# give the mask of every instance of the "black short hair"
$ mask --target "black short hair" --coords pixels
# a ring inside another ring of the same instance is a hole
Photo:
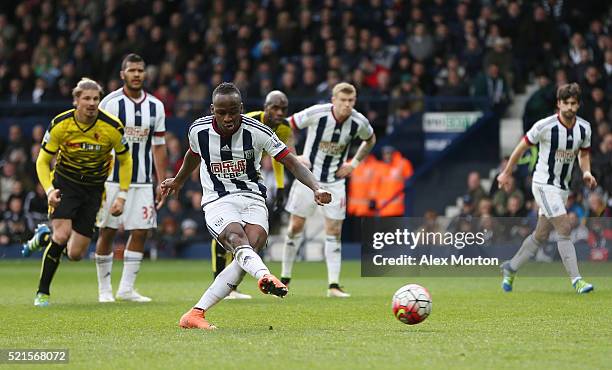
[[[122,71],[126,69],[127,65],[128,62],[135,63],[141,63],[146,64],[143,58],[137,54],[133,53],[129,53],[131,54],[126,55],[123,60],[121,65],[121,69]]]
[[[213,101],[215,97],[220,94],[224,95],[237,94],[241,101],[242,99],[240,90],[232,83],[230,82],[222,82],[214,89],[212,95],[212,97]]]
[[[577,83],[571,83],[560,86],[557,90],[557,100],[564,101],[572,97],[576,98],[578,102],[580,102],[581,88]]]

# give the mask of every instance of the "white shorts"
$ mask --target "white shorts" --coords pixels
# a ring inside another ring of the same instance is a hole
[[[212,236],[216,239],[230,223],[238,223],[244,226],[247,224],[254,224],[263,227],[267,234],[269,229],[268,226],[268,210],[266,206],[265,201],[262,197],[254,194],[244,193],[237,193],[228,195],[205,205],[203,209],[205,216],[206,225]]]
[[[105,182],[105,194],[103,198],[102,206],[97,214],[96,226],[101,228],[104,227],[118,229],[121,224],[125,230],[146,229],[151,229],[157,226],[156,210],[152,185],[148,184],[138,185],[132,185],[129,187],[128,194],[124,207],[123,214],[117,217],[110,215],[110,209],[119,191],[119,184],[115,183]]]
[[[314,194],[312,190],[298,180],[294,180],[285,209],[290,213],[305,218],[309,217],[314,213],[318,206],[314,199]],[[322,206],[324,215],[327,218],[337,220],[344,220],[346,216],[346,198],[345,181],[340,181],[328,184],[321,183],[321,188],[331,193],[332,199],[330,203]]]
[[[539,215],[543,215],[548,218],[552,218],[566,214],[566,204],[569,194],[569,190],[563,190],[553,185],[532,183],[532,190],[535,200],[539,207]]]

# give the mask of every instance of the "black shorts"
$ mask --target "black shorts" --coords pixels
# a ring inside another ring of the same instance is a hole
[[[96,217],[101,205],[104,188],[104,184],[91,186],[78,184],[67,179],[55,172],[53,182],[54,189],[60,189],[61,199],[60,204],[55,208],[51,208],[50,219],[68,219],[72,220],[72,229],[82,235],[91,238],[94,232]]]

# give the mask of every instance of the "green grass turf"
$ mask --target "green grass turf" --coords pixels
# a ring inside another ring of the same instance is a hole
[[[597,286],[593,294],[577,296],[565,277],[517,277],[514,293],[501,293],[499,277],[480,277],[360,278],[358,262],[344,263],[343,283],[354,297],[343,300],[325,298],[325,267],[323,263],[301,263],[296,265],[290,295],[283,300],[257,293],[255,280],[247,276],[240,289],[255,296],[252,301],[223,301],[206,315],[220,329],[214,332],[179,329],[177,324],[179,317],[197,301],[211,280],[210,261],[179,261],[145,262],[138,280],[139,291],[155,300],[148,304],[128,303],[98,304],[95,265],[90,261],[75,263],[63,261],[52,287],[52,307],[35,309],[32,304],[38,278],[39,261],[0,261],[0,348],[69,348],[71,368],[145,368],[166,369],[185,368],[220,369],[399,369],[474,368],[489,369],[512,368],[554,369],[571,368],[609,368],[612,358],[612,277],[599,275],[588,279]],[[419,325],[407,326],[394,319],[391,313],[390,300],[395,290],[406,283],[417,283],[429,288],[433,298],[432,316]],[[117,287],[123,264],[115,261],[112,284]],[[279,264],[271,264],[272,272],[279,271]],[[583,273],[588,276],[588,266],[583,265]]]

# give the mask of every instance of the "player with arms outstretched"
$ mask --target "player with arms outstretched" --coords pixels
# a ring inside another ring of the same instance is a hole
[[[311,190],[310,196],[318,204],[322,205],[331,202],[331,194],[321,189],[315,177],[288,149],[270,129],[252,119],[241,114],[243,107],[240,91],[232,83],[222,83],[214,89],[212,96],[211,115],[198,119],[190,126],[188,135],[190,148],[185,155],[183,164],[175,177],[164,180],[160,186],[164,196],[175,193],[180,189],[193,170],[200,166],[200,175],[203,191],[202,203],[208,230],[217,241],[233,253],[234,259],[215,279],[196,305],[181,317],[179,324],[182,328],[215,329],[205,318],[205,312],[229,294],[241,280],[246,272],[257,279],[260,291],[282,297],[288,293],[287,287],[271,273],[257,253],[266,243],[268,228],[268,212],[265,202],[266,190],[259,173],[261,157],[264,150],[280,162]]]
[[[77,261],[81,259],[89,246],[94,230],[96,215],[100,207],[105,182],[113,161],[113,149],[120,164],[119,177],[119,189],[125,193],[128,189],[130,183],[132,167],[132,158],[125,140],[123,123],[116,117],[98,108],[102,92],[100,85],[91,79],[82,78],[72,92],[75,108],[60,114],[53,119],[43,139],[41,150],[36,165],[38,177],[47,194],[52,228],[52,233],[47,226],[38,227],[34,236],[24,246],[23,254],[27,256],[34,251],[45,247],[38,290],[34,302],[36,306],[49,306],[50,285],[65,249],[70,260]],[[125,195],[118,195],[111,206],[110,211],[115,216],[122,215],[125,203]],[[55,156],[56,162],[52,172],[49,164]]]
[[[329,191],[334,199],[331,203],[323,207],[325,218],[325,255],[328,273],[328,297],[338,297],[343,298],[351,296],[342,290],[339,284],[341,264],[341,243],[340,239],[343,220],[346,215],[346,195],[345,185],[346,179],[372,149],[376,141],[373,129],[366,117],[354,109],[357,94],[354,86],[345,82],[333,86],[331,103],[315,105],[293,115],[290,120],[291,124],[298,129],[308,128],[302,159],[303,163],[312,168],[313,174],[321,183],[322,188]],[[315,212],[316,204],[305,196],[308,189],[298,182],[293,182],[286,208],[291,215],[286,242],[283,251],[283,258],[281,279],[286,285],[290,282],[293,263],[302,239],[305,220]],[[362,142],[352,160],[346,161],[351,141],[358,137]]]
[[[154,198],[153,177],[153,164],[158,179],[164,178],[164,172],[168,164],[165,140],[165,115],[163,103],[143,89],[145,78],[145,61],[137,54],[129,54],[122,60],[120,76],[124,83],[123,87],[108,94],[100,103],[100,107],[118,117],[125,125],[125,135],[133,160],[133,169],[131,175],[131,184],[127,193],[121,196],[127,197],[125,212],[119,217],[113,216],[109,210],[120,191],[118,181],[119,165],[116,165],[105,183],[105,199],[98,215],[97,225],[100,229],[95,258],[97,270],[99,302],[111,302],[115,300],[112,293],[111,274],[113,260],[112,245],[118,228],[122,225],[130,234],[123,257],[124,266],[116,297],[120,300],[148,303],[151,299],[138,293],[133,287],[143,258],[146,237],[149,231],[157,226],[156,211],[161,205],[161,194],[158,193],[157,206]]]
[[[514,167],[530,145],[539,144],[539,153],[532,183],[532,191],[539,208],[539,216],[535,231],[525,239],[519,250],[512,259],[503,263],[501,267],[503,275],[502,287],[505,292],[512,291],[515,272],[535,254],[540,246],[544,246],[552,229],[556,230],[559,236],[557,247],[566,270],[577,293],[587,293],[593,290],[593,285],[583,280],[579,272],[575,248],[570,239],[571,225],[565,206],[569,193],[569,186],[574,162],[577,157],[583,176],[583,181],[591,190],[598,185],[590,170],[590,161],[591,129],[590,123],[576,115],[580,105],[580,87],[575,83],[560,86],[557,91],[557,103],[558,113],[536,122],[514,150],[505,168],[497,178],[500,187],[509,182]]]
[[[264,110],[246,113],[246,116],[254,119],[270,128],[285,145],[293,152],[293,134],[289,123],[286,118],[288,106],[288,100],[286,95],[282,91],[274,90],[267,94],[264,103]],[[211,245],[212,253],[211,261],[214,278],[225,268],[226,264],[231,262],[232,255],[213,238]],[[277,189],[275,198],[274,211],[282,208],[284,204],[285,195],[284,182],[284,168],[282,164],[273,158],[272,163]],[[237,290],[232,290],[226,299],[252,299],[250,295],[242,293]]]

